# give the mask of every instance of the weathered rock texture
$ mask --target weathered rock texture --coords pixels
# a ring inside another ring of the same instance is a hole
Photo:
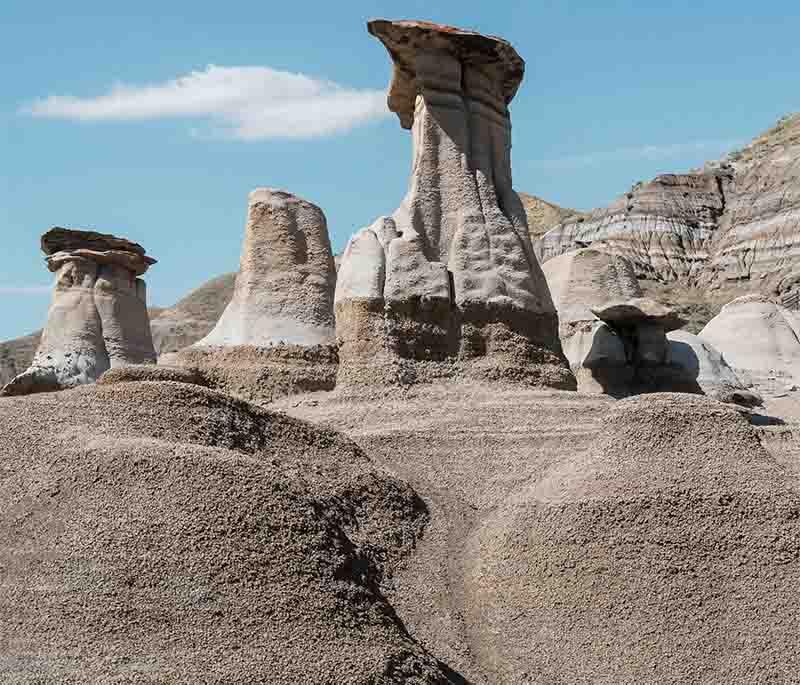
[[[754,384],[765,392],[782,391],[785,386],[800,383],[800,325],[795,314],[777,304],[768,297],[760,295],[751,295],[738,298],[723,307],[719,315],[712,319],[700,333],[700,338],[716,347],[745,382]]]
[[[784,464],[766,452],[753,428],[737,410],[707,398],[665,393],[622,400],[605,417],[597,449],[564,459],[498,507],[468,539],[464,556],[472,561],[465,574],[467,613],[475,628],[474,638],[492,683],[739,683],[793,680],[800,667],[800,505],[796,464]]]
[[[800,113],[786,117],[747,146],[724,159],[687,174],[664,174],[647,183],[639,183],[608,207],[571,217],[546,233],[535,246],[543,262],[571,249],[577,240],[583,243],[604,242],[605,249],[630,258],[639,276],[664,281],[675,281],[717,287],[732,283],[738,284],[741,293],[757,291],[781,294],[800,285]]]
[[[677,330],[668,333],[668,364],[679,377],[684,376],[687,385],[696,382],[700,387],[704,394],[720,401],[748,406],[756,406],[762,403],[762,396],[752,390],[743,382],[729,365],[720,352],[707,341],[684,330]]]
[[[0,394],[17,395],[62,389],[93,382],[108,368],[130,364],[155,363],[156,356],[152,341],[146,304],[146,286],[140,277],[154,262],[140,245],[114,236],[88,231],[54,228],[42,236],[42,246],[49,270],[56,274],[55,290],[46,325],[30,368],[16,377],[4,387]]]
[[[632,263],[621,256],[593,248],[580,248],[551,259],[543,267],[559,317],[559,333],[564,350],[581,391],[608,393],[618,397],[642,392],[667,391],[701,392],[695,364],[688,368],[672,361],[667,332],[681,327],[685,321],[673,310],[643,296]]]
[[[339,382],[343,384],[408,383],[473,375],[563,387],[575,387],[558,342],[556,314],[531,244],[524,209],[511,184],[509,104],[523,76],[524,63],[511,46],[501,39],[425,22],[370,21],[368,30],[383,42],[395,64],[387,102],[405,128],[412,129],[413,165],[407,196],[392,216],[379,219],[352,237],[343,255],[336,288],[336,318],[340,360]]]
[[[591,310],[613,299],[625,300],[642,296],[631,262],[623,258],[590,248],[582,248],[561,255],[545,263],[542,267],[559,317],[559,334],[563,348],[581,391],[601,391],[623,394],[633,381],[634,369],[629,360],[624,341],[615,329],[599,319]]]
[[[335,432],[257,408],[214,391],[182,383],[144,382],[83,387],[65,395],[0,399],[0,615],[0,681],[11,683],[461,683],[410,636],[383,594],[395,572],[410,555],[429,518],[425,506],[410,487],[379,470],[354,443]]]
[[[196,368],[211,385],[253,400],[267,401],[286,393],[333,388],[337,363],[333,306],[336,272],[323,212],[318,207],[287,192],[262,187],[251,193],[240,267],[231,301],[210,333],[192,346],[166,358],[167,363]]]

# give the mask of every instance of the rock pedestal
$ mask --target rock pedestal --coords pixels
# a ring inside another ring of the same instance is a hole
[[[330,389],[334,386],[337,363],[333,306],[336,273],[324,214],[319,207],[282,190],[258,188],[249,195],[248,216],[239,272],[236,278],[233,296],[217,324],[204,339],[168,358],[169,363],[198,369],[210,385],[254,400],[269,401],[278,396],[300,391]]]
[[[575,388],[558,340],[556,314],[530,241],[524,209],[511,184],[509,105],[524,73],[524,63],[507,41],[436,24],[377,20],[369,22],[369,32],[383,41],[395,64],[387,103],[404,128],[412,129],[413,165],[407,196],[392,216],[382,217],[352,237],[341,260],[335,302],[340,361],[339,382],[346,384],[409,383],[462,376],[516,380],[536,385]]]
[[[57,390],[94,382],[106,369],[132,364],[155,363],[156,355],[152,341],[146,304],[146,285],[140,277],[154,262],[140,245],[112,235],[56,227],[44,234],[41,244],[49,270],[56,274],[54,295],[40,343],[30,368],[12,380],[0,393],[5,396]]]

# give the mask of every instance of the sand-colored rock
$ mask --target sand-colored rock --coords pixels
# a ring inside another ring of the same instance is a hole
[[[245,345],[263,347],[279,343],[309,346],[332,343],[335,339],[333,309],[333,297],[336,275],[324,214],[317,206],[285,191],[268,188],[259,188],[250,193],[241,261],[232,299],[214,328],[197,346],[230,346]]]
[[[255,401],[268,402],[282,394],[334,388],[337,364],[333,307],[336,273],[324,214],[317,206],[282,190],[259,188],[250,193],[246,226],[239,272],[236,277],[232,298],[214,327],[206,336],[189,347],[163,357],[163,363],[196,369],[212,386]]]
[[[213,391],[182,383],[144,382],[86,386],[66,394],[0,399],[0,566],[3,570],[0,599],[0,677],[4,682],[91,683],[219,682],[320,683],[461,683],[409,635],[383,593],[399,566],[407,559],[428,521],[427,509],[411,488],[377,468],[356,445],[339,434],[257,408]]]
[[[146,302],[146,285],[140,276],[156,261],[147,256],[140,245],[114,236],[88,231],[66,229],[56,227],[44,234],[41,242],[49,271],[56,274],[55,290],[46,325],[30,368],[16,377],[3,388],[0,394],[17,395],[58,390],[94,382],[108,368],[130,364],[155,363],[156,356],[151,337]]]
[[[412,128],[413,167],[407,195],[391,217],[382,217],[352,237],[344,252],[338,274],[335,303],[340,362],[338,381],[341,385],[407,384],[467,376],[521,381],[537,385],[575,387],[558,342],[556,314],[531,244],[524,209],[511,184],[509,103],[516,92],[525,66],[511,45],[501,39],[425,22],[369,21],[369,31],[383,42],[394,62],[388,102],[404,128]]]
[[[582,215],[583,213],[573,209],[563,207],[531,194],[519,192],[518,195],[523,205],[526,215],[531,240],[536,241],[552,228],[564,222],[570,218]]]
[[[783,390],[785,385],[800,382],[800,327],[794,314],[763,295],[751,295],[738,298],[723,307],[719,315],[712,319],[700,333],[699,337],[717,348],[744,381],[767,393]]]
[[[668,365],[678,373],[685,373],[687,383],[696,382],[700,387],[705,395],[723,402],[735,403],[745,406],[756,406],[763,403],[760,395],[746,386],[726,361],[720,352],[707,341],[684,330],[676,330],[668,333]]]
[[[788,468],[764,450],[755,431],[736,410],[706,398],[665,393],[631,398],[617,403],[603,421],[604,428],[595,450],[564,459],[500,506],[466,542],[465,557],[472,560],[465,577],[468,618],[476,628],[476,640],[491,683],[554,682],[585,683],[744,683],[760,681],[791,682],[800,667],[800,509],[797,463]]]

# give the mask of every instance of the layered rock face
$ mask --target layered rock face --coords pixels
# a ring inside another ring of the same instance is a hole
[[[800,284],[800,160],[800,113],[786,117],[743,149],[687,174],[665,174],[647,183],[638,184],[608,207],[568,218],[545,234],[536,244],[537,254],[545,261],[574,248],[576,241],[583,243],[604,242],[605,249],[630,258],[639,276],[668,282],[677,280],[712,287],[736,283],[742,292],[759,291],[780,295]]]
[[[669,174],[660,176],[648,183],[638,184],[608,207],[592,211],[588,216],[577,215],[548,231],[537,244],[537,251],[543,262],[574,248],[576,243],[591,243],[602,241],[606,250],[630,259],[638,276],[669,280],[697,279],[707,262],[710,241],[726,205],[722,187],[728,177],[725,170],[702,174]]]
[[[768,297],[761,295],[751,295],[738,298],[723,307],[719,315],[710,321],[698,336],[715,346],[746,382],[754,384],[766,392],[781,390],[800,381],[800,324],[795,314],[777,304]]]
[[[727,207],[719,225],[708,270],[708,281],[734,280],[755,281],[765,279],[772,292],[781,293],[800,283],[800,113],[785,118],[746,147],[730,156],[730,162],[735,171],[726,190]]]
[[[146,285],[140,277],[154,262],[140,245],[114,236],[88,231],[54,228],[42,236],[42,247],[49,270],[56,274],[55,290],[46,325],[30,368],[13,379],[0,393],[4,395],[17,395],[62,389],[93,382],[107,369],[131,364],[156,363],[156,354],[153,346],[146,304]]]
[[[315,205],[282,190],[260,188],[250,193],[247,222],[240,266],[231,300],[216,325],[208,335],[190,347],[166,358],[167,363],[198,368],[211,385],[253,399],[268,401],[276,396],[298,391],[330,389],[334,386],[337,363],[333,306],[336,272],[323,212]]]
[[[519,380],[539,385],[575,387],[558,343],[556,314],[530,241],[524,209],[511,184],[509,103],[516,93],[525,65],[511,46],[500,39],[433,24],[376,20],[369,23],[369,31],[384,43],[395,64],[387,103],[405,128],[412,129],[413,165],[407,196],[391,217],[382,217],[350,239],[339,268],[335,302],[340,361],[340,384],[407,383],[472,375]]]

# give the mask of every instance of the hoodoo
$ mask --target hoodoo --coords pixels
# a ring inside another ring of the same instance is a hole
[[[170,363],[198,368],[212,386],[252,399],[265,400],[296,391],[331,389],[335,383],[336,361],[333,304],[336,274],[324,213],[319,207],[288,192],[269,188],[259,188],[250,193],[246,227],[239,272],[236,278],[233,296],[217,324],[205,338],[169,358]]]
[[[374,20],[368,23],[369,32],[383,42],[394,63],[387,105],[398,115],[402,127],[412,130],[413,166],[407,195],[393,215],[382,217],[350,238],[339,269],[335,303],[340,362],[338,381],[344,384],[416,382],[461,377],[517,380],[533,385],[566,388],[576,387],[559,343],[556,312],[530,241],[524,208],[512,187],[510,159],[510,118],[508,107],[524,74],[524,63],[511,45],[502,39],[427,22]]]
[[[30,368],[12,380],[0,393],[6,396],[58,390],[93,382],[107,369],[131,364],[156,363],[147,310],[145,282],[140,278],[154,262],[141,245],[110,235],[56,227],[44,234],[41,243],[48,269],[56,275],[54,295],[40,343]]]

